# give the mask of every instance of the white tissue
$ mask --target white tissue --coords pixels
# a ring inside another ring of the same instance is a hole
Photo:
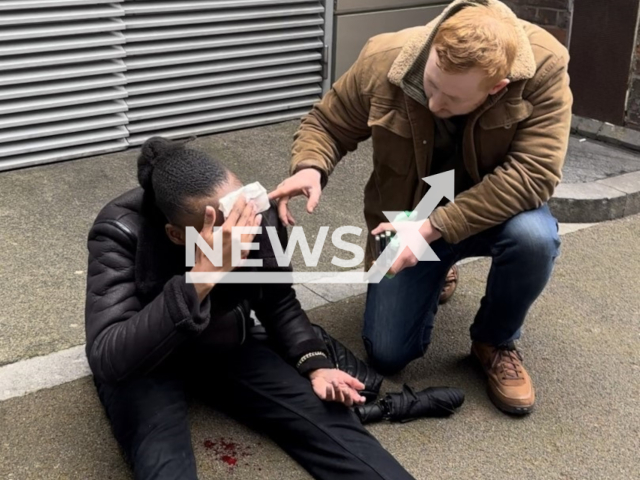
[[[227,218],[231,211],[239,196],[243,194],[248,202],[253,201],[256,205],[258,213],[264,212],[270,208],[270,205],[266,189],[258,182],[254,182],[230,193],[223,197],[219,201],[219,207],[223,214],[225,219]]]

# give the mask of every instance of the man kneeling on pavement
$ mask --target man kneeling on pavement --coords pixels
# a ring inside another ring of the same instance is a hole
[[[413,210],[428,190],[424,177],[455,170],[455,201],[442,201],[419,230],[441,261],[419,263],[410,248],[405,248],[389,271],[396,276],[368,286],[362,336],[373,367],[386,374],[394,373],[425,354],[431,338],[435,315],[442,296],[451,294],[443,289],[454,265],[463,258],[482,256],[493,258],[484,296],[470,329],[472,354],[481,362],[488,377],[489,395],[497,407],[509,413],[524,414],[533,410],[535,390],[514,342],[519,339],[526,315],[547,284],[560,248],[557,223],[546,204],[560,180],[570,132],[572,96],[569,86],[567,49],[545,30],[518,18],[506,5],[496,0],[456,0],[428,25],[377,36],[369,40],[355,63],[303,120],[295,136],[289,177],[269,197],[279,200],[279,214],[284,223],[294,222],[286,204],[293,196],[308,196],[307,210],[312,213],[329,176],[343,156],[371,137],[373,148],[373,172],[365,188],[364,213],[368,229],[373,235],[392,228],[382,212]],[[374,249],[370,237],[365,260],[367,270],[372,266]]]

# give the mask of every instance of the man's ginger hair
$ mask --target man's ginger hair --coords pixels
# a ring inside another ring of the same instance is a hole
[[[487,77],[486,85],[491,87],[501,80],[507,77],[514,63],[517,53],[518,37],[516,19],[494,8],[478,5],[464,8],[441,24],[433,41],[433,45],[438,56],[438,63],[440,68],[447,73],[454,74],[466,72],[474,68],[479,68]]]

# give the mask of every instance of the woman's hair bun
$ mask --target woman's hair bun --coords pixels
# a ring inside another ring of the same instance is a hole
[[[150,138],[145,141],[141,148],[137,163],[138,167],[138,178],[140,186],[146,191],[150,192],[153,190],[152,179],[153,172],[155,167],[162,158],[170,151],[177,147],[172,141],[163,137],[156,136]]]

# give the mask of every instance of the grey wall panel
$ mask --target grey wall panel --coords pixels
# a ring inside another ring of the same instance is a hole
[[[126,54],[122,46],[125,42],[122,0],[108,2],[88,0],[32,0],[16,1],[0,1],[0,114],[0,170],[58,160],[76,155],[81,151],[95,153],[122,148],[124,138],[128,135],[125,98],[127,94],[122,86],[126,83],[124,58]]]
[[[233,9],[276,5],[281,4],[297,4],[314,2],[318,0],[214,0],[178,0],[174,1],[152,1],[146,2],[142,1],[128,2],[124,7],[127,15],[164,13],[171,12],[200,10],[223,9]]]
[[[322,43],[318,40],[307,40],[303,41],[285,42],[227,48],[186,51],[168,54],[158,55],[128,57],[126,62],[127,70],[145,69],[156,67],[172,66],[187,63],[200,63],[245,57],[268,55],[290,52],[317,49],[322,48]]]
[[[127,91],[132,97],[139,96],[146,96],[150,97],[155,96],[150,94],[162,95],[177,90],[198,89],[202,87],[232,83],[245,82],[267,78],[282,77],[290,75],[322,71],[320,63],[298,63],[291,65],[283,65],[278,67],[249,70],[232,71],[225,73],[179,77],[172,79],[130,84],[127,87]],[[132,98],[129,103],[134,104],[137,100]]]
[[[237,107],[176,116],[153,119],[147,121],[133,122],[129,124],[128,128],[131,133],[147,132],[151,135],[161,130],[179,127],[183,127],[196,128],[197,124],[218,121],[237,119],[241,117],[250,117],[267,113],[282,112],[288,110],[299,109],[305,107],[309,108],[318,101],[318,96],[311,96],[309,97],[304,97]]]
[[[259,43],[279,42],[289,40],[307,38],[319,38],[322,34],[322,29],[318,27],[312,27],[299,29],[301,28],[254,33],[246,33],[238,35],[226,35],[211,37],[198,37],[179,40],[146,42],[127,45],[125,48],[127,56],[142,55],[147,55],[170,52],[191,51],[193,50],[245,45]]]
[[[123,22],[113,18],[107,18],[105,19],[89,20],[77,22],[58,22],[50,24],[35,24],[15,26],[3,26],[0,29],[0,41],[4,41],[62,36],[77,35],[92,33],[100,33],[123,30],[126,28]]]
[[[59,108],[54,107],[41,110],[17,110],[15,114],[6,114],[0,115],[0,137],[4,128],[11,128],[21,126],[28,126],[40,123],[47,123],[65,120],[83,118],[123,112],[127,111],[127,106],[124,101],[120,100],[116,101],[110,101],[106,98],[101,98],[99,103],[72,104]],[[0,112],[3,113],[4,107]]]
[[[155,135],[170,130],[174,136],[181,132],[203,132],[202,124],[207,124],[206,131],[218,131],[213,123],[233,121],[234,117],[265,117],[281,110],[300,109],[319,100],[322,90],[322,53],[324,46],[324,3],[318,0],[222,0],[215,2],[204,0],[158,0],[140,1],[128,0],[124,3],[126,31],[125,57],[129,109],[126,114],[130,121],[127,128],[137,143],[141,135]],[[246,124],[252,123],[251,118],[246,118]],[[309,70],[309,64],[315,64],[315,68]]]
[[[192,75],[199,75],[218,72],[233,72],[258,68],[290,64],[301,62],[307,62],[321,59],[321,53],[311,51],[309,52],[294,52],[290,54],[282,55],[269,55],[246,59],[242,58],[228,61],[198,63],[174,66],[169,68],[165,67],[148,69],[134,70],[127,73],[128,84],[152,81],[171,78],[180,78]]]
[[[57,52],[49,52],[29,55],[17,56],[0,57],[0,70],[4,71],[49,66],[55,66],[63,64],[73,64],[123,58],[125,56],[125,52],[121,46],[105,46],[88,49],[68,50]]]
[[[17,10],[28,9],[77,6],[92,5],[110,3],[119,3],[125,0],[3,0],[0,3],[0,11]]]
[[[286,110],[277,113],[269,114],[254,114],[249,116],[233,117],[235,119],[229,120],[198,124],[183,128],[178,128],[159,130],[155,133],[170,138],[183,138],[192,135],[204,135],[245,128],[250,128],[272,123],[281,122],[298,119],[307,113],[309,108],[305,107],[300,109]],[[142,144],[149,135],[145,133],[140,134],[132,134],[127,140],[130,145],[134,146]]]
[[[0,144],[0,158],[8,157],[30,153],[38,152],[88,144],[108,141],[128,137],[128,132],[124,126],[113,127],[90,131],[50,137],[46,137],[35,140],[30,140]]]
[[[0,90],[0,101],[34,97],[38,98],[34,102],[41,102],[43,97],[48,95],[55,96],[63,93],[84,91],[116,86],[121,86],[126,84],[126,79],[122,73],[115,74],[98,75],[74,79],[21,84],[10,86],[11,87],[3,86]],[[127,95],[125,94],[117,98],[122,98]]]
[[[67,134],[73,134],[84,131],[93,130],[117,126],[126,125],[128,121],[127,117],[123,114],[99,116],[63,121],[55,118],[53,123],[32,125],[27,127],[16,128],[0,129],[0,143],[16,142],[24,140],[37,140],[47,137],[60,137]]]
[[[142,95],[131,96],[127,101],[130,108],[138,108],[162,105],[180,102],[188,102],[200,99],[209,99],[217,97],[224,97],[267,90],[310,84],[314,84],[314,93],[317,92],[318,85],[322,80],[321,75],[310,75],[284,76],[279,75],[277,78],[255,81],[247,81],[243,77],[241,82],[235,82],[226,84],[221,86],[198,88],[181,89],[170,91],[165,90],[158,94]]]
[[[20,155],[8,156],[0,159],[0,171],[4,171],[8,170],[45,164],[53,162],[57,162],[110,153],[125,150],[128,146],[127,141],[123,138],[103,142],[84,144],[83,145]]]
[[[248,105],[256,105],[274,101],[289,100],[293,98],[316,95],[320,95],[321,89],[317,84],[306,87],[290,88],[285,88],[277,90],[271,90],[255,93],[242,95],[242,94],[231,95],[221,98],[204,99],[196,101],[186,101],[175,103],[171,103],[144,108],[133,109],[128,115],[131,122],[136,122],[156,118],[165,118],[194,113],[195,112],[213,112],[219,110]]]
[[[88,19],[107,18],[113,18],[125,15],[122,9],[115,5],[101,5],[89,6],[86,8],[65,8],[34,10],[21,10],[10,13],[4,13],[0,18],[0,26],[6,26],[24,24],[50,23],[54,22],[79,20],[84,21]]]
[[[0,44],[0,56],[15,55],[22,55],[43,52],[57,52],[77,49],[79,45],[84,48],[88,48],[111,45],[120,45],[125,43],[125,39],[121,32],[108,32],[89,35],[83,35],[64,37],[50,37],[45,39],[41,39],[7,42]]]
[[[336,5],[336,14],[340,15],[346,13],[358,13],[383,10],[400,9],[414,7],[418,7],[442,4],[448,2],[445,0],[337,0]]]
[[[241,21],[269,18],[279,18],[291,16],[310,15],[324,12],[323,7],[316,2],[299,6],[293,6],[285,5],[277,7],[258,9],[212,11],[170,14],[160,15],[152,15],[125,17],[125,21],[127,28],[144,28],[173,27],[177,25],[195,25],[199,23],[211,23]]]
[[[126,68],[123,62],[119,60],[107,60],[100,62],[95,62],[83,64],[73,64],[60,66],[17,70],[12,70],[6,73],[0,71],[0,86],[62,79],[92,75],[98,75],[108,73],[113,73],[124,72]]]
[[[347,71],[356,59],[369,38],[379,34],[397,31],[408,28],[426,24],[441,13],[446,5],[437,5],[426,7],[385,11],[381,12],[338,16],[336,20],[336,29],[334,50],[335,62],[333,79],[335,80]]]
[[[316,26],[322,26],[324,20],[319,14],[295,17],[286,17],[279,19],[269,19],[247,22],[233,22],[210,24],[186,25],[171,28],[167,27],[132,30],[127,32],[127,47],[132,46],[139,41],[149,43],[169,39],[178,39],[244,33],[253,33],[261,31],[280,30]]]
[[[332,38],[333,0],[0,0],[0,170],[73,158],[121,149],[127,145],[139,145],[147,137],[165,132],[172,137],[215,132],[260,125],[301,117],[318,101],[327,82],[327,43]]]

